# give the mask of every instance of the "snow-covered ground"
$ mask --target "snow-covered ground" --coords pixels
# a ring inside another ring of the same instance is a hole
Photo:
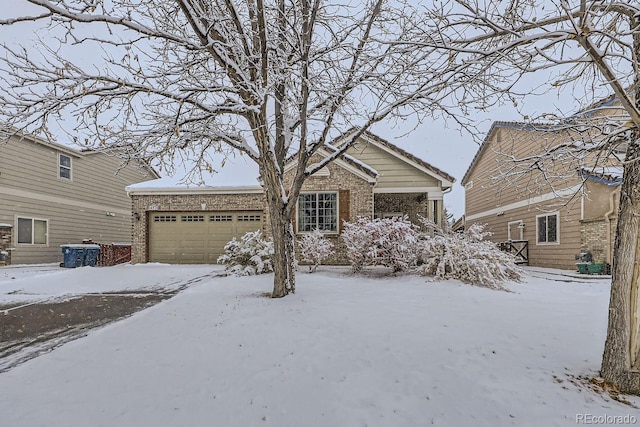
[[[322,267],[316,274],[299,273],[296,294],[276,301],[263,297],[270,289],[272,276],[215,278],[213,266],[140,265],[68,270],[18,268],[0,269],[0,298],[3,302],[66,296],[77,293],[157,288],[188,284],[188,288],[173,298],[99,330],[0,375],[0,426],[136,426],[458,426],[564,426],[625,419],[640,424],[640,411],[592,390],[576,378],[597,374],[605,335],[609,279],[574,279],[552,270],[528,270],[525,283],[508,285],[512,292],[495,291],[466,285],[456,281],[430,282],[415,276],[384,277],[348,275],[344,269]],[[630,398],[639,407],[640,399]]]

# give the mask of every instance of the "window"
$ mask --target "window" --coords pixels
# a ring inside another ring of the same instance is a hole
[[[232,215],[212,215],[209,217],[209,221],[212,222],[231,222],[232,220]]]
[[[46,220],[27,218],[22,218],[18,218],[17,236],[18,244],[47,245],[47,239],[48,221]]]
[[[204,222],[204,215],[182,215],[181,217],[181,221],[184,222]]]
[[[59,177],[62,178],[71,180],[72,175],[71,170],[72,165],[71,162],[71,157],[63,154],[59,154]]]
[[[559,216],[558,212],[550,214],[540,215],[536,217],[537,223],[537,243],[559,243],[558,234]]]
[[[431,203],[432,219],[434,223],[434,224],[439,225],[440,217],[439,219],[440,208],[440,204],[438,200],[432,200],[430,201]]]
[[[327,232],[337,232],[338,220],[338,200],[337,193],[304,193],[299,196],[298,201],[297,228],[297,232],[310,232],[316,229]]]
[[[159,215],[154,217],[154,222],[176,222],[176,216],[174,215]]]
[[[238,215],[237,219],[239,220],[237,221],[259,221],[261,220],[261,216],[259,215]]]

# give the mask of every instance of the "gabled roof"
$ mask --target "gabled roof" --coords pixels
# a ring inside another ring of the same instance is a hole
[[[443,187],[450,187],[456,180],[455,178],[438,168],[428,163],[416,156],[402,149],[388,141],[376,135],[369,131],[364,131],[361,136],[366,141],[375,145],[407,163],[438,179],[443,182]],[[354,127],[330,143],[339,147],[342,140],[346,139],[351,134],[358,130]]]

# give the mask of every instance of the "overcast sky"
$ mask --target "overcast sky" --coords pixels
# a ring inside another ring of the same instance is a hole
[[[396,124],[388,122],[382,123],[373,128],[373,132],[456,178],[456,182],[452,191],[444,196],[445,207],[458,219],[464,212],[464,190],[459,183],[479,147],[470,134],[461,133],[456,127],[450,127],[442,120],[424,122],[411,131],[416,126],[414,121]],[[533,117],[544,112],[561,111],[567,115],[577,109],[571,101],[573,97],[569,96],[548,95],[532,99],[524,105],[522,112]],[[29,45],[35,42],[37,34],[46,39],[46,30],[36,30],[33,25],[21,25],[5,28],[0,27],[0,42],[10,44],[22,44]],[[493,121],[523,121],[522,115],[512,106],[506,106],[486,112],[478,112],[475,118],[478,122],[482,137],[490,127]],[[244,184],[250,172],[257,175],[257,166],[243,158],[238,158],[227,163],[219,178],[221,182],[232,181],[236,178]],[[16,0],[0,0],[3,15],[24,16],[26,11],[34,7]],[[544,76],[536,76],[535,81],[531,81],[532,87],[544,81]],[[61,133],[59,143],[63,144],[67,143]]]

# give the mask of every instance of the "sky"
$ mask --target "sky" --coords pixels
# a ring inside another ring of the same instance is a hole
[[[535,116],[550,111],[568,114],[577,109],[572,102],[572,96],[563,96],[556,94],[548,94],[543,96],[532,97],[517,111],[511,104],[486,111],[476,111],[473,118],[478,124],[479,134],[474,136],[460,130],[453,124],[448,124],[443,120],[436,119],[418,124],[412,119],[400,123],[383,122],[372,128],[372,132],[411,153],[456,178],[456,182],[451,192],[444,195],[444,206],[456,219],[464,214],[464,188],[459,184],[479,147],[478,143],[489,129],[493,121],[523,121],[523,115]],[[257,166],[246,158],[238,156],[226,162],[224,169],[219,175],[213,177],[212,181],[232,185],[234,180],[245,182],[248,174],[258,175]],[[38,29],[32,25],[20,25],[7,28],[0,28],[0,42],[13,45],[37,43],[36,36],[47,38],[46,29]],[[24,16],[33,6],[14,0],[0,0],[0,5],[3,11],[11,10],[11,16]],[[525,88],[529,83],[532,89],[545,81],[544,74],[530,77],[521,84],[521,88]],[[64,133],[60,132],[58,143],[67,144]],[[184,176],[183,172],[178,171],[175,177],[179,180]]]

